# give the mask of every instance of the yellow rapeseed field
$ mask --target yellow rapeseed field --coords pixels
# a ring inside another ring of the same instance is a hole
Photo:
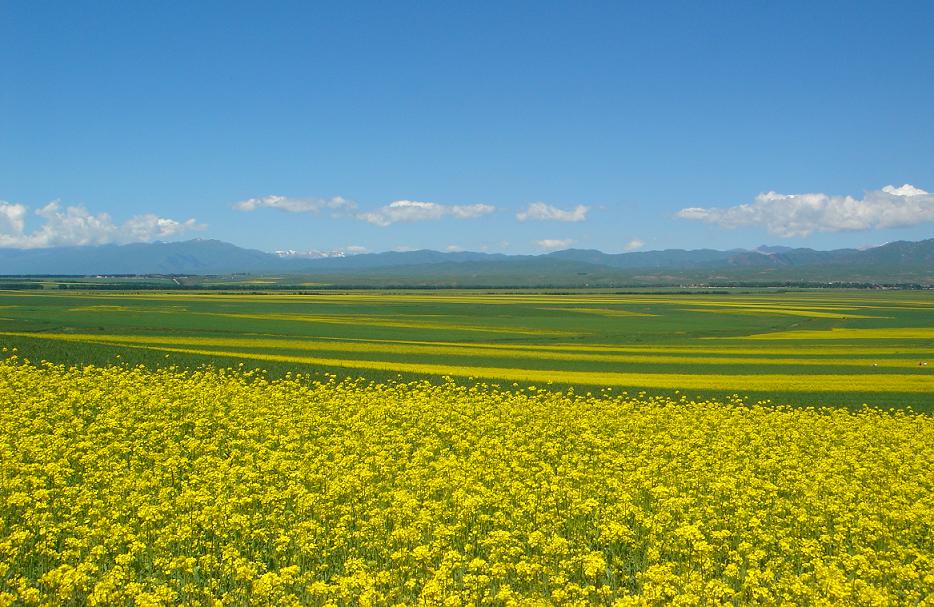
[[[605,391],[595,394],[422,382],[376,384],[358,380],[315,380],[295,375],[271,382],[262,373],[239,370],[35,365],[12,356],[0,363],[0,605],[641,605],[933,605],[934,588],[934,417],[921,413],[746,405],[741,400],[704,402]]]

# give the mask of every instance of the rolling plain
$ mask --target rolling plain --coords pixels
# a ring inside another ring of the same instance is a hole
[[[929,291],[849,291],[845,290],[668,293],[415,291],[236,294],[223,293],[10,291],[0,295],[0,343],[31,359],[75,363],[131,363],[260,367],[277,376],[285,372],[332,373],[382,380],[395,377],[476,379],[508,385],[550,385],[555,388],[634,390],[670,394],[677,390],[696,396],[744,395],[751,399],[793,404],[907,406],[930,410],[934,402],[934,324],[934,298]]]

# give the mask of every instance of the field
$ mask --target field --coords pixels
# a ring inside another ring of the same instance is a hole
[[[482,384],[467,387],[448,382],[387,383],[298,377],[269,381],[260,374],[212,369],[192,373],[170,368],[29,365],[11,357],[0,363],[0,606],[13,605],[512,605],[930,605],[934,590],[934,421],[928,414],[894,411],[746,406],[740,403],[600,394],[589,396],[532,389],[506,391]]]
[[[141,291],[89,292],[37,289],[0,292],[0,605],[204,606],[582,605],[934,605],[934,371],[934,294],[924,291],[666,292],[348,292],[236,294]]]
[[[909,406],[930,411],[934,406],[934,357],[934,296],[928,291],[826,291],[649,293],[574,292],[555,294],[535,292],[348,292],[241,294],[207,293],[10,291],[0,294],[0,344],[29,358],[79,364],[131,363],[260,367],[277,376],[290,371],[330,373],[381,380],[452,377],[467,383],[475,379],[510,384],[636,391],[670,395],[677,389],[699,398],[745,395],[752,399],[794,404]]]

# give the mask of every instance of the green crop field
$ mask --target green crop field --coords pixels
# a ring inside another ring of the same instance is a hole
[[[381,380],[395,376],[482,381],[507,387],[550,386],[558,389],[632,391],[669,394],[679,391],[692,397],[737,394],[778,403],[857,406],[864,404],[934,410],[934,344],[934,294],[928,291],[822,291],[635,294],[447,291],[227,294],[216,292],[51,292],[47,290],[0,291],[0,345],[34,361],[194,366],[205,364],[259,367],[273,375],[333,373]]]

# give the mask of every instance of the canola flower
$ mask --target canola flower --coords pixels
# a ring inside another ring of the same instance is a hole
[[[245,370],[35,365],[12,356],[0,364],[0,605],[744,605],[931,605],[934,591],[934,417],[905,410],[804,408],[672,398],[604,391],[596,394],[423,382],[377,384],[360,380],[315,381],[295,375],[271,382],[262,372]]]

